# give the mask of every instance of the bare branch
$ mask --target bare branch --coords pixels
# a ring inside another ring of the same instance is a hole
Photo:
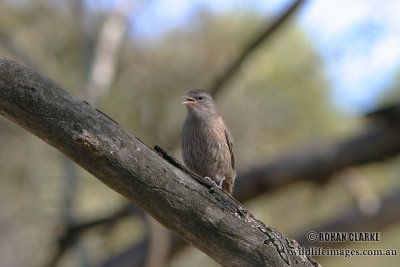
[[[376,161],[380,161],[399,154],[400,152],[400,127],[395,123],[389,123],[383,117],[381,122],[373,122],[369,127],[353,137],[347,140],[330,145],[323,145],[316,147],[287,156],[265,165],[253,168],[248,171],[238,175],[235,186],[238,190],[234,191],[234,195],[238,200],[243,201],[269,191],[296,181],[303,181],[322,182],[326,181],[335,174],[350,166],[354,166]],[[400,114],[396,119],[400,122]]]
[[[60,259],[64,252],[80,238],[83,233],[87,230],[93,229],[94,227],[103,226],[107,224],[112,224],[117,222],[118,220],[135,213],[144,213],[134,205],[126,205],[121,209],[111,215],[90,221],[71,225],[72,224],[67,225],[65,231],[59,239],[58,242],[58,247],[56,252],[49,261],[46,266],[55,266]]]
[[[332,178],[334,174],[341,172],[347,168],[375,161],[380,161],[400,154],[400,129],[396,126],[400,121],[400,104],[395,105],[378,109],[365,115],[371,120],[368,128],[348,139],[334,144],[321,146],[307,151],[301,151],[295,154],[286,155],[280,159],[249,170],[239,175],[237,179],[234,193],[236,198],[240,201],[246,201],[258,195],[278,189],[288,184],[300,181],[307,181],[319,183],[324,182]],[[186,245],[187,243],[173,235],[173,243],[171,247],[171,255],[173,255]],[[120,260],[128,255],[136,255],[136,257],[141,257],[135,248],[130,248],[125,254],[116,256],[115,260]],[[370,224],[369,220],[365,220],[357,223],[359,227]],[[137,247],[140,251],[143,247],[140,243]],[[360,215],[360,221],[366,215]],[[389,207],[389,205],[384,205],[384,207]]]
[[[293,266],[319,266],[311,257],[292,255],[293,250],[299,251],[299,246],[294,240],[290,240],[274,228],[267,226],[253,217],[242,205],[229,195],[202,178],[190,173],[186,170],[178,168],[124,130],[112,120],[84,101],[78,100],[69,94],[52,81],[8,59],[0,57],[0,113],[61,151],[108,186],[135,203],[165,226],[223,265],[228,266],[284,266],[285,264]],[[163,154],[167,160],[171,155]]]
[[[266,27],[261,33],[255,36],[255,38],[250,40],[239,55],[214,82],[210,85],[210,92],[214,97],[218,94],[221,89],[228,81],[238,70],[244,61],[253,51],[279,28],[298,8],[305,0],[297,0],[271,24]]]

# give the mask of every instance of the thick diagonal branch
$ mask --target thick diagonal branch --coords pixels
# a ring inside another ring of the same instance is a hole
[[[318,265],[311,258],[303,256],[293,256],[290,252],[298,249],[297,242],[288,239],[276,230],[255,219],[244,207],[229,195],[200,178],[187,173],[175,166],[137,139],[122,129],[119,125],[84,101],[74,98],[52,81],[10,60],[0,57],[0,114],[15,122],[56,148],[65,154],[108,186],[135,203],[165,226],[225,266],[283,266],[287,264],[294,266],[314,266]]]

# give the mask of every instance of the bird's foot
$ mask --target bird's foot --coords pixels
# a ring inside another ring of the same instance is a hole
[[[225,179],[226,178],[221,178],[219,181],[218,187],[222,189],[222,185]]]
[[[207,177],[204,177],[207,181],[211,182],[214,186],[218,187],[218,186],[215,181],[211,179],[212,178],[205,176]]]

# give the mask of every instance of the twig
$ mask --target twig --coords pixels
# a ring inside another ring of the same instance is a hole
[[[251,39],[239,55],[225,70],[220,76],[216,78],[209,88],[210,88],[210,93],[214,96],[216,96],[222,88],[237,71],[244,61],[253,51],[279,28],[297,9],[305,0],[297,0],[270,25],[267,26],[260,34],[256,35],[254,39]]]

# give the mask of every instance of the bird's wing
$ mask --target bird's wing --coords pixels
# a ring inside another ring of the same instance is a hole
[[[233,170],[235,170],[235,163],[233,151],[233,143],[232,139],[233,139],[229,131],[225,128],[224,133],[225,133],[225,137],[227,144],[229,148],[231,159],[231,165]]]

